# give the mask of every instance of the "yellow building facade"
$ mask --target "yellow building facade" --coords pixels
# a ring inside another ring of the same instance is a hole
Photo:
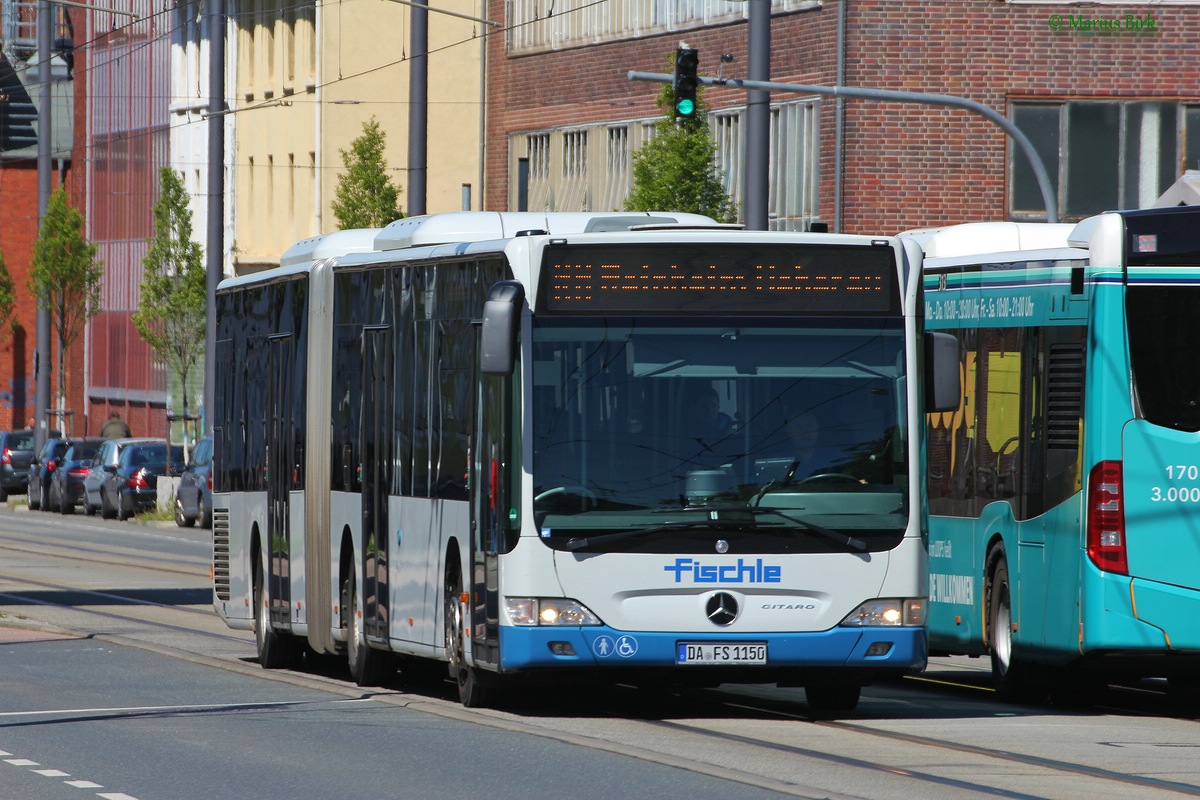
[[[338,229],[331,207],[344,166],[341,150],[347,150],[373,117],[386,135],[385,159],[391,182],[401,189],[400,206],[407,215],[412,207],[409,174],[410,67],[412,63],[411,5],[391,0],[348,0],[332,3],[291,5],[285,0],[251,0],[231,16],[237,30],[228,52],[235,116],[230,200],[233,208],[233,271],[240,275],[277,265],[280,256],[294,241]],[[480,207],[482,188],[484,45],[483,5],[471,0],[452,0],[428,12],[428,82],[425,210],[430,213]]]

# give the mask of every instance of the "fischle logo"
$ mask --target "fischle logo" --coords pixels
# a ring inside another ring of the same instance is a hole
[[[1144,15],[1129,14],[1111,17],[1092,17],[1084,15],[1065,15],[1054,14],[1049,16],[1048,23],[1051,30],[1057,32],[1106,33],[1157,33],[1159,29],[1157,20],[1148,13]]]
[[[780,583],[782,568],[778,565],[766,565],[761,558],[750,564],[739,558],[735,564],[707,564],[685,557],[675,558],[675,562],[664,567],[665,571],[674,573],[676,584],[688,580],[695,583]]]

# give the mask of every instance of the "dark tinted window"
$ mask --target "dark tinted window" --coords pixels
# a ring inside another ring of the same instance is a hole
[[[1195,314],[1200,300],[1200,289],[1180,286],[1130,286],[1127,291],[1126,305],[1130,356],[1135,389],[1143,417],[1150,422],[1166,427],[1193,432],[1200,430],[1200,370],[1195,369],[1194,344],[1200,337],[1200,315]]]

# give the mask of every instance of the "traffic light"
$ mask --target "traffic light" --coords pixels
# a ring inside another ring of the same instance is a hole
[[[697,90],[699,81],[697,77],[698,57],[698,52],[695,48],[681,47],[676,50],[674,81],[674,104],[676,116],[680,118],[694,118],[697,108]]]

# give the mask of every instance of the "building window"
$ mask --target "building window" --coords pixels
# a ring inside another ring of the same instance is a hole
[[[1080,101],[1049,103],[1021,103],[1011,106],[1011,120],[1029,139],[1048,172],[1060,220],[1076,220],[1108,210],[1149,207],[1187,167],[1200,163],[1200,108],[1173,102],[1135,100],[1125,101]],[[1009,215],[1015,219],[1045,220],[1045,206],[1039,184],[1023,150],[1010,141]]]
[[[510,138],[510,163],[511,167],[509,209],[543,211],[622,211],[629,192],[632,154],[654,136],[656,119],[641,119],[623,122],[605,122],[582,128],[576,127],[516,134]],[[818,155],[819,99],[805,99],[772,106],[769,178],[769,228],[773,230],[807,230],[818,217]],[[740,207],[742,203],[744,151],[744,107],[709,112],[708,119],[716,146],[716,163],[729,197]]]
[[[507,3],[509,22],[506,35],[507,49],[514,54],[563,49],[607,41],[617,41],[733,22],[749,18],[747,4],[718,0],[626,0],[610,3],[598,3],[593,0],[511,0]],[[772,13],[784,13],[821,7],[823,0],[771,0]]]

